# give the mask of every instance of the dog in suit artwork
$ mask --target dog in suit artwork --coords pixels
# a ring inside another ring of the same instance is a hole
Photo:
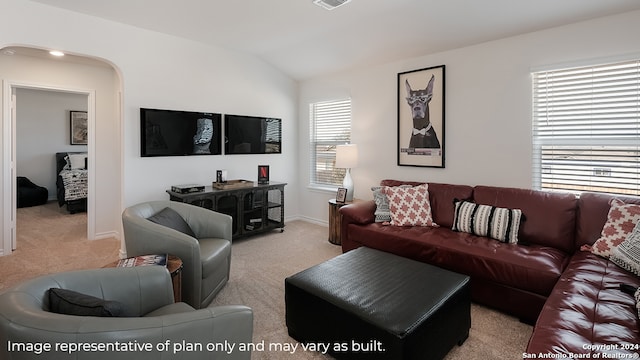
[[[436,133],[430,121],[429,112],[429,103],[432,97],[435,78],[436,76],[432,75],[425,89],[413,90],[407,79],[405,82],[407,94],[406,100],[411,110],[413,121],[413,127],[409,145],[409,148],[440,148],[441,146]]]

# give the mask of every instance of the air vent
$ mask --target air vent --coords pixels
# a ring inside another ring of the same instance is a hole
[[[352,0],[313,0],[313,3],[324,8],[328,10],[332,10],[351,1]]]

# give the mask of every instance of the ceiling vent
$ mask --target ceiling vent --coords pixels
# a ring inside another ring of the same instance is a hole
[[[314,4],[315,4],[324,8],[328,10],[332,10],[351,1],[352,0],[312,0]]]

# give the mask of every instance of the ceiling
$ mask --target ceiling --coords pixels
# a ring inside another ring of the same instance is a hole
[[[31,0],[36,2],[95,16],[130,25],[255,55],[297,80],[301,80],[357,67],[374,65],[448,50],[589,19],[640,9],[640,0],[354,0],[330,12],[313,4],[311,0],[239,0],[235,1],[203,0]]]

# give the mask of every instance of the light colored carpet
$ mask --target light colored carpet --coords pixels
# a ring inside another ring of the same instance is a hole
[[[274,232],[263,236],[234,241],[230,281],[214,300],[212,305],[245,304],[254,310],[254,342],[277,343],[297,343],[288,336],[285,323],[284,278],[311,266],[322,262],[341,253],[340,247],[327,242],[328,228],[301,221],[288,222],[283,233]],[[521,358],[532,331],[532,327],[522,323],[517,319],[479,305],[471,304],[472,325],[469,337],[461,347],[454,347],[445,360],[478,360],[482,359],[509,360]],[[332,357],[298,350],[293,355],[285,352],[254,352],[252,359],[328,359]]]
[[[276,231],[259,236],[234,241],[230,280],[210,305],[245,304],[254,310],[254,343],[277,344],[298,343],[288,336],[285,323],[284,278],[340,254],[340,247],[327,242],[328,228],[302,221],[288,222],[283,233]],[[0,292],[10,286],[42,274],[78,269],[101,267],[117,259],[120,241],[113,239],[86,241],[86,216],[79,214],[69,215],[55,204],[31,208],[18,209],[18,250],[9,256],[0,257]],[[517,319],[476,304],[471,304],[472,325],[470,336],[462,346],[453,349],[445,359],[450,360],[459,359],[470,360],[483,359],[508,360],[521,358],[532,330],[531,326],[521,323]],[[272,351],[255,351],[251,359],[330,359],[331,357],[313,352],[307,352],[297,349],[295,353]]]
[[[60,208],[56,202],[50,202],[45,205],[18,209],[16,218],[17,226],[17,248],[11,255],[0,257],[0,292],[8,287],[23,281],[40,275],[78,269],[99,268],[118,258],[120,241],[114,238],[94,241],[87,241],[87,222],[85,213],[69,214],[64,207]]]

